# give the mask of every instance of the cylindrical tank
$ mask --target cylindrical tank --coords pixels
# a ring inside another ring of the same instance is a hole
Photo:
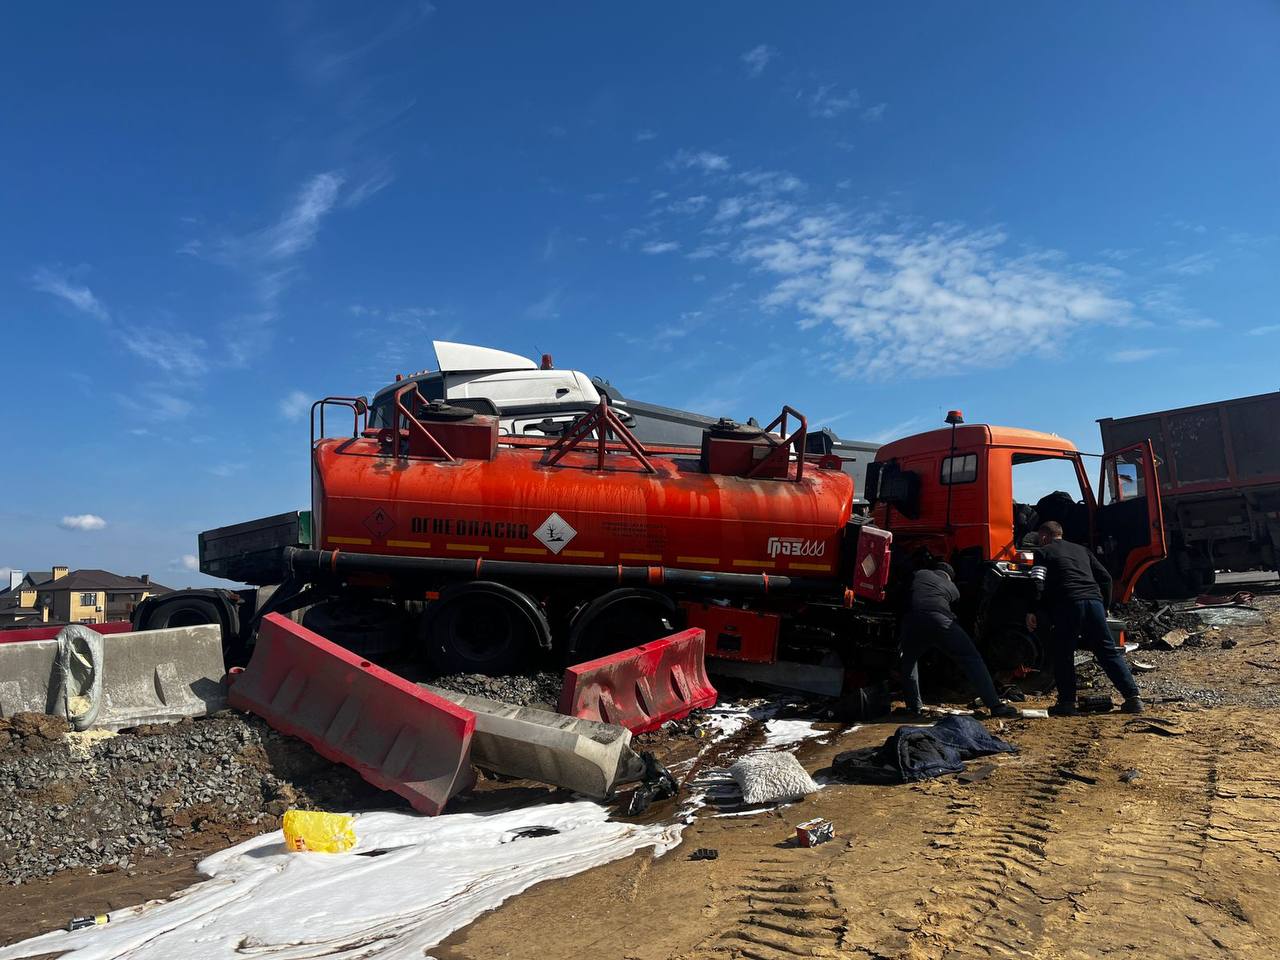
[[[553,466],[541,465],[542,450],[501,447],[492,458],[445,462],[387,456],[376,439],[321,440],[314,449],[316,547],[381,554],[530,561],[550,563],[647,565],[733,572],[789,573],[809,577],[831,576],[838,570],[841,535],[851,515],[852,478],[837,469],[806,469],[802,480],[753,479],[702,472],[695,452],[689,458],[650,456],[654,474],[626,455],[609,455],[605,470],[596,469],[595,453],[571,452]]]

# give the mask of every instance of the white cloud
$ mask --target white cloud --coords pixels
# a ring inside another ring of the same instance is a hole
[[[1202,275],[1212,271],[1216,265],[1217,261],[1212,255],[1201,252],[1185,256],[1167,265],[1165,269],[1181,276],[1192,277]]]
[[[693,214],[698,212],[709,202],[709,198],[705,195],[688,196],[681,200],[674,201],[666,206],[666,211],[678,214]]]
[[[1170,348],[1160,347],[1152,347],[1150,348],[1137,348],[1115,351],[1107,357],[1108,362],[1115,363],[1131,363],[1144,361],[1169,352]]]
[[[1254,336],[1261,336],[1276,333],[1280,333],[1280,324],[1270,324],[1253,327],[1247,332]]]
[[[657,138],[657,133],[650,129],[642,129],[635,132],[633,140],[638,143],[650,141]]]
[[[379,169],[356,185],[341,201],[344,208],[353,209],[361,205],[370,198],[380,192],[394,182],[395,176],[390,170],[384,167]]]
[[[679,243],[672,241],[653,241],[643,245],[641,249],[645,254],[656,255],[675,251],[679,249]]]
[[[32,276],[32,284],[37,290],[57,297],[75,308],[101,321],[110,321],[109,311],[87,286],[79,285],[74,282],[65,274],[49,268],[41,268]]]
[[[1210,329],[1219,327],[1220,323],[1215,319],[1203,317],[1188,316],[1175,320],[1177,326],[1186,329]]]
[[[550,290],[547,294],[527,308],[525,312],[527,317],[534,320],[547,320],[559,317],[562,292],[559,288]]]
[[[811,116],[822,119],[832,119],[860,106],[860,94],[855,88],[843,92],[837,91],[835,84],[828,84],[819,87],[806,97]]]
[[[301,390],[293,390],[284,398],[280,401],[279,408],[281,414],[284,418],[292,421],[299,419],[310,409],[311,403],[310,397]]]
[[[708,151],[690,151],[682,149],[668,162],[668,166],[674,168],[695,168],[707,173],[722,172],[730,169],[730,163],[727,157]]]
[[[137,356],[153,364],[163,372],[177,377],[191,379],[202,375],[208,371],[207,343],[203,338],[177,330],[153,326],[123,326],[119,328],[120,338],[125,347]]]
[[[793,310],[802,329],[829,325],[848,343],[851,352],[836,362],[837,373],[874,377],[953,373],[972,367],[1003,366],[1020,356],[1053,356],[1073,331],[1087,325],[1127,318],[1130,307],[1088,281],[1045,264],[1042,257],[1006,255],[1004,235],[995,230],[975,231],[940,224],[923,231],[884,232],[821,217],[803,217],[790,225],[789,235],[767,243],[748,243],[739,254],[774,276],[774,285],[761,300],[767,308]]]
[[[261,355],[269,346],[281,298],[295,278],[297,257],[314,245],[322,222],[338,203],[345,176],[339,171],[328,171],[313,176],[302,185],[293,201],[276,222],[249,234],[224,238],[209,247],[211,258],[247,275],[254,306],[221,325],[229,361],[232,366],[245,366]],[[380,184],[376,177],[357,187],[348,198],[348,206],[357,205],[391,181]]]
[[[742,54],[741,59],[750,75],[754,77],[760,75],[771,61],[779,55],[777,50],[765,44],[761,44]]]
[[[873,105],[862,112],[862,119],[873,122],[880,120],[883,116],[887,108],[887,104],[883,102]]]
[[[220,478],[227,478],[239,472],[244,469],[245,464],[237,462],[223,462],[212,465],[206,468],[210,474]]]
[[[193,554],[185,554],[173,562],[172,569],[193,572],[199,572],[199,562],[197,556]]]
[[[67,276],[43,267],[33,276],[33,284],[37,290],[54,295],[104,323],[107,329],[125,349],[152,364],[165,373],[188,379],[198,377],[208,371],[207,344],[203,338],[175,329],[151,325],[138,325],[114,321],[109,310],[88,287],[75,285]]]
[[[102,518],[93,514],[86,513],[84,514],[63,516],[59,525],[65,529],[85,531],[96,531],[105,528],[107,522]]]
[[[337,172],[327,172],[313,176],[301,189],[293,204],[276,223],[262,231],[251,246],[258,247],[257,253],[266,259],[277,261],[288,259],[313,246],[322,219],[333,207],[345,178]]]

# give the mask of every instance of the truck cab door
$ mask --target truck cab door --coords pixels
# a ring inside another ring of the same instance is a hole
[[[1145,440],[1105,455],[1102,460],[1094,523],[1094,541],[1115,581],[1114,599],[1119,602],[1129,601],[1140,574],[1167,554],[1160,493],[1155,467],[1156,463],[1151,441]]]

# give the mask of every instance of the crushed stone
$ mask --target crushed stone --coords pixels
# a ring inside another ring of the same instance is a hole
[[[257,718],[228,711],[209,718],[136,727],[113,736],[71,734],[65,720],[38,714],[19,714],[0,721],[0,883],[16,884],[78,868],[100,873],[128,869],[143,856],[174,853],[210,836],[239,834],[252,825],[256,833],[275,830],[286,808],[344,810],[366,806],[403,807],[405,802],[368,784],[353,771],[324,759],[302,741],[282,735]]]
[[[454,692],[471,695],[523,706],[540,704],[554,706],[558,701],[563,679],[562,674],[546,671],[542,671],[529,675],[490,676],[481,674],[454,674],[432,678],[430,683]]]

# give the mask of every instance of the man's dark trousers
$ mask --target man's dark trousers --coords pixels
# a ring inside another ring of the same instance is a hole
[[[1088,649],[1093,652],[1099,664],[1117,690],[1127,699],[1138,697],[1139,692],[1124,655],[1112,637],[1108,627],[1105,608],[1100,600],[1063,600],[1053,608],[1053,663],[1059,703],[1075,706],[1077,685],[1074,655],[1077,648]]]
[[[918,675],[918,660],[927,649],[937,647],[960,667],[989,709],[995,709],[1001,702],[989,672],[972,639],[958,623],[938,617],[913,613],[908,615],[904,623],[900,641],[899,666],[908,708],[919,710],[922,704]]]

